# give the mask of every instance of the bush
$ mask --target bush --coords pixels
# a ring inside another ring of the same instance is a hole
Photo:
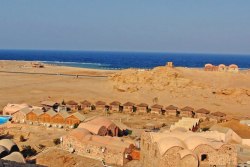
[[[24,136],[22,134],[19,139],[20,142],[24,142],[25,140]]]
[[[23,145],[22,147],[22,151],[21,152],[25,158],[28,157],[33,156],[37,154],[37,151],[35,149],[28,145]]]
[[[55,145],[59,145],[60,144],[60,140],[61,139],[57,138],[53,140],[53,142]]]

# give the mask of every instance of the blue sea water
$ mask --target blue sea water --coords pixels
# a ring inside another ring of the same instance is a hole
[[[204,66],[204,64],[209,63],[217,65],[222,63],[226,65],[237,64],[241,68],[250,68],[250,55],[233,55],[211,54],[200,54],[168,53],[155,53],[147,52],[149,53],[137,52],[114,52],[80,51],[65,51],[25,50],[0,50],[0,60],[13,60],[36,61],[40,61],[53,64],[70,66],[75,67],[91,68],[98,69],[114,69],[137,68],[145,68],[149,69],[158,66],[165,65],[169,61],[173,61],[175,66],[192,67],[199,68]]]

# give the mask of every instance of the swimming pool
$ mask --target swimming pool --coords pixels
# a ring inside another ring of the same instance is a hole
[[[0,125],[5,123],[8,122],[11,117],[12,116],[0,116]]]

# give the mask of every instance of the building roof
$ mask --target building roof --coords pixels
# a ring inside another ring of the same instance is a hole
[[[223,133],[227,133],[230,129],[231,128],[224,127],[217,124],[214,125],[208,130],[213,131],[217,131]]]
[[[153,108],[162,109],[163,107],[164,106],[157,104],[155,104],[150,107]]]
[[[225,117],[227,115],[225,113],[219,112],[213,112],[215,113],[211,113],[211,115],[219,117]]]
[[[118,101],[114,101],[109,104],[115,106],[120,106],[122,104]]]
[[[7,153],[8,155],[9,150],[5,147],[1,145],[0,146],[0,156],[3,157],[1,156],[5,153]],[[5,154],[5,155],[6,155],[7,154]]]
[[[42,115],[44,112],[42,109],[36,108],[37,109],[33,109],[32,112],[38,116]]]
[[[85,120],[85,116],[84,116],[78,112],[74,112],[76,113],[71,114],[81,121],[84,121]]]
[[[51,109],[46,112],[44,113],[46,113],[52,117],[56,115],[58,113]]]
[[[213,67],[213,65],[208,63],[209,64],[205,64],[205,67]]]
[[[219,64],[219,67],[227,67],[223,64]]]
[[[200,136],[191,136],[187,138],[184,140],[184,141],[186,145],[189,150],[194,150],[197,146],[202,145],[209,145],[211,146],[210,142],[205,138]]]
[[[102,125],[98,125],[90,123],[86,122],[88,123],[83,123],[79,124],[78,128],[82,128],[87,130],[93,134],[103,136],[107,134],[107,129],[106,127]]]
[[[88,123],[89,123],[101,126],[105,126],[107,128],[113,125],[114,123],[109,119],[105,117],[103,117],[99,116],[101,117],[96,117],[91,120],[88,121]]]
[[[29,107],[31,107],[27,104],[9,104],[11,103],[7,104],[3,109],[3,113],[7,113],[7,112],[11,115],[24,108]]]
[[[197,155],[190,150],[186,149],[182,149],[184,150],[181,150],[177,153],[180,155],[181,159],[189,155],[193,156],[197,161],[198,159]]]
[[[148,107],[148,104],[144,103],[141,103],[136,106],[138,107]]]
[[[23,156],[20,152],[12,152],[12,153],[2,158],[3,160],[16,161],[14,162],[25,163],[26,162]]]
[[[197,110],[194,112],[197,113],[209,114],[211,112],[209,110],[202,108]]]
[[[91,102],[90,102],[86,100],[79,102],[84,105],[91,105]]]
[[[94,104],[99,105],[106,105],[106,102],[102,101],[98,101]]]
[[[9,151],[7,152],[11,151],[14,146],[17,146],[16,143],[15,144],[12,140],[8,139],[3,139],[1,140],[0,141],[0,146],[3,146]]]
[[[26,107],[20,110],[19,111],[25,114],[27,114],[32,111],[32,108],[28,107]]]
[[[78,105],[78,103],[72,100],[67,101],[65,104],[68,105]]]
[[[41,105],[49,106],[52,107],[58,105],[58,103],[57,102],[49,101],[43,101],[42,100]]]
[[[124,106],[134,106],[135,104],[131,102],[127,102],[122,105]]]
[[[157,142],[158,148],[161,155],[163,155],[170,149],[174,147],[180,147],[184,149],[186,148],[185,142],[184,144],[180,139],[173,137],[165,137],[163,138],[158,141]]]
[[[81,142],[82,141],[88,140],[88,139],[91,135],[91,133],[86,129],[85,129],[78,127],[79,128],[74,129],[67,134],[67,136],[72,137],[76,139]],[[79,127],[80,125],[81,125],[80,123]]]
[[[57,115],[58,114],[62,116],[64,119],[70,116],[70,114],[66,111],[61,111],[56,114]],[[55,116],[55,115],[54,114],[54,116]]]
[[[173,105],[170,105],[168,106],[164,109],[169,110],[177,110],[179,108]]]
[[[181,108],[181,111],[194,111],[194,108],[187,106],[183,108]]]
[[[229,68],[237,68],[239,67],[235,64],[231,64],[230,66],[229,64]]]

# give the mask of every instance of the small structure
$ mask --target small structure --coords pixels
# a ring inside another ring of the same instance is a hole
[[[133,113],[135,110],[135,104],[131,102],[127,102],[123,104],[123,112],[128,113]]]
[[[89,101],[85,100],[81,102],[80,101],[81,108],[82,110],[87,111],[91,111],[92,109],[92,105]]]
[[[165,110],[165,115],[170,116],[177,116],[177,113],[178,107],[177,107],[173,105],[170,105],[166,107]]]
[[[214,66],[211,64],[205,64],[204,70],[207,71],[214,71]]]
[[[141,103],[137,105],[136,111],[138,114],[142,113],[143,114],[148,112],[148,104],[144,103]]]
[[[228,71],[231,72],[238,72],[239,70],[238,66],[235,64],[231,64],[230,66],[229,64]]]
[[[71,100],[69,101],[68,101],[65,103],[67,107],[68,108],[72,111],[78,111],[80,108],[77,102],[76,102],[72,100]]]
[[[33,63],[32,62],[32,67],[37,68],[44,68],[44,64],[37,62]]]
[[[95,110],[106,111],[107,107],[108,108],[105,102],[101,101],[98,101],[94,104],[96,104],[95,108],[97,109]]]
[[[77,125],[84,121],[85,119],[85,117],[81,114],[78,112],[76,112],[74,113],[69,116],[65,118],[65,124],[70,125]]]
[[[36,108],[38,109],[31,110],[28,114],[27,112],[26,119],[28,122],[37,122],[38,124],[39,120],[39,118],[43,113],[44,115],[44,111],[42,109]]]
[[[198,118],[204,120],[208,118],[209,116],[210,111],[206,109],[202,108],[200,109],[199,109],[195,111],[194,110],[195,116],[195,118]]]
[[[61,112],[57,112],[54,116],[51,117],[51,123],[55,124],[59,124],[60,125],[65,124],[65,119],[70,116],[67,111],[59,111]]]
[[[121,110],[121,103],[118,101],[114,101],[110,103],[110,111],[115,112],[120,112]]]
[[[46,111],[52,108],[52,109],[56,110],[58,108],[59,104],[59,103],[51,101],[42,101],[41,103],[42,107],[44,107]]]
[[[213,112],[215,113],[211,113],[209,119],[212,120],[216,120],[218,122],[222,122],[226,120],[226,114],[221,112]]]
[[[173,62],[167,62],[166,66],[170,68],[173,68],[174,66]]]
[[[86,129],[87,130],[93,134],[96,135],[102,136],[106,136],[108,133],[108,131],[106,127],[105,126],[92,124],[87,122],[88,123],[81,123],[78,128]]]
[[[179,114],[180,117],[193,117],[194,113],[194,108],[187,106],[185,107],[180,109]]]
[[[51,123],[52,119],[52,117],[53,117],[57,114],[54,110],[50,109],[49,111],[45,112],[39,116],[39,122],[44,123]]]
[[[162,114],[163,106],[158,104],[155,104],[151,106],[151,114],[156,114],[161,115]]]
[[[27,108],[24,108],[12,114],[12,120],[17,123],[24,123],[26,119],[26,115],[31,111],[31,108],[29,107],[25,107]]]
[[[224,64],[220,64],[218,67],[218,71],[223,71],[223,72],[227,70],[227,68]]]

